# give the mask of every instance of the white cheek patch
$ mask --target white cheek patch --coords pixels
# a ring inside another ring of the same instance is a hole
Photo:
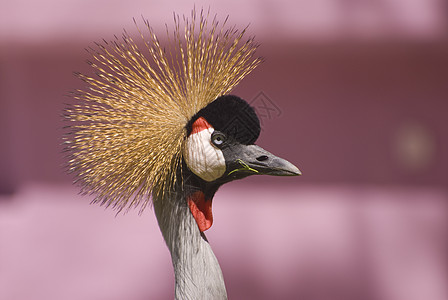
[[[218,179],[224,174],[226,169],[224,156],[221,150],[212,145],[211,140],[211,135],[215,129],[212,128],[208,128],[199,132],[190,134],[186,141],[186,146],[184,150],[184,157],[187,165],[192,172],[204,180],[209,182]]]

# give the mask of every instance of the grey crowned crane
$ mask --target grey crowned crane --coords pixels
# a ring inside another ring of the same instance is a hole
[[[227,29],[225,21],[221,26],[215,16],[210,22],[207,14],[201,12],[199,16],[193,11],[190,19],[184,18],[185,26],[180,26],[180,17],[174,16],[175,27],[172,33],[167,30],[168,50],[163,48],[148,21],[143,21],[149,34],[149,38],[138,28],[143,46],[137,44],[125,31],[122,37],[109,42],[105,41],[88,50],[93,57],[89,64],[96,70],[96,76],[76,74],[87,83],[88,88],[74,92],[75,102],[65,108],[65,117],[70,122],[70,131],[64,139],[69,154],[68,168],[80,182],[83,193],[95,195],[94,202],[121,210],[138,207],[142,210],[152,203],[162,233],[171,254],[175,277],[175,299],[226,299],[227,295],[221,269],[204,233],[212,224],[212,198],[222,184],[256,174],[291,176],[301,174],[297,167],[254,144],[260,133],[260,122],[254,110],[246,101],[228,93],[262,61],[254,55],[257,46],[252,37],[243,42],[245,30]],[[144,56],[141,48],[147,49]]]

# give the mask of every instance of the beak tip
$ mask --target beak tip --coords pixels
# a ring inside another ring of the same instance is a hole
[[[283,159],[279,159],[276,161],[280,161],[280,163],[276,170],[273,172],[269,174],[271,175],[284,176],[301,176],[302,174],[302,172],[293,164]]]
[[[292,174],[293,172],[293,176],[301,176],[302,174],[302,173],[295,165],[294,168],[293,168],[290,170]]]

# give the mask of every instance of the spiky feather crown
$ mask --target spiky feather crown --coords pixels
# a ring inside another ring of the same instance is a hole
[[[215,16],[209,26],[209,15],[201,11],[198,19],[194,9],[190,19],[183,17],[183,27],[178,15],[174,16],[175,27],[173,33],[166,32],[169,48],[163,48],[148,21],[142,20],[149,35],[148,39],[135,22],[146,51],[146,56],[125,30],[122,37],[109,42],[105,41],[88,50],[93,59],[89,63],[96,71],[96,77],[76,74],[89,85],[86,90],[78,90],[73,94],[78,103],[66,107],[65,117],[70,123],[71,133],[65,137],[66,148],[71,152],[68,167],[81,183],[83,193],[96,195],[94,201],[120,209],[139,206],[143,209],[148,204],[151,194],[158,195],[170,189],[176,180],[176,172],[181,162],[186,133],[185,126],[196,113],[220,96],[228,93],[249,73],[260,63],[261,59],[254,56],[257,45],[252,38],[242,42],[246,29],[239,31],[234,27],[226,28],[227,18],[221,26]]]

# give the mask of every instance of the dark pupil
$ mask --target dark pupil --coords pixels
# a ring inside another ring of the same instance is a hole
[[[216,136],[216,141],[221,141],[221,137],[219,135],[217,138]]]

